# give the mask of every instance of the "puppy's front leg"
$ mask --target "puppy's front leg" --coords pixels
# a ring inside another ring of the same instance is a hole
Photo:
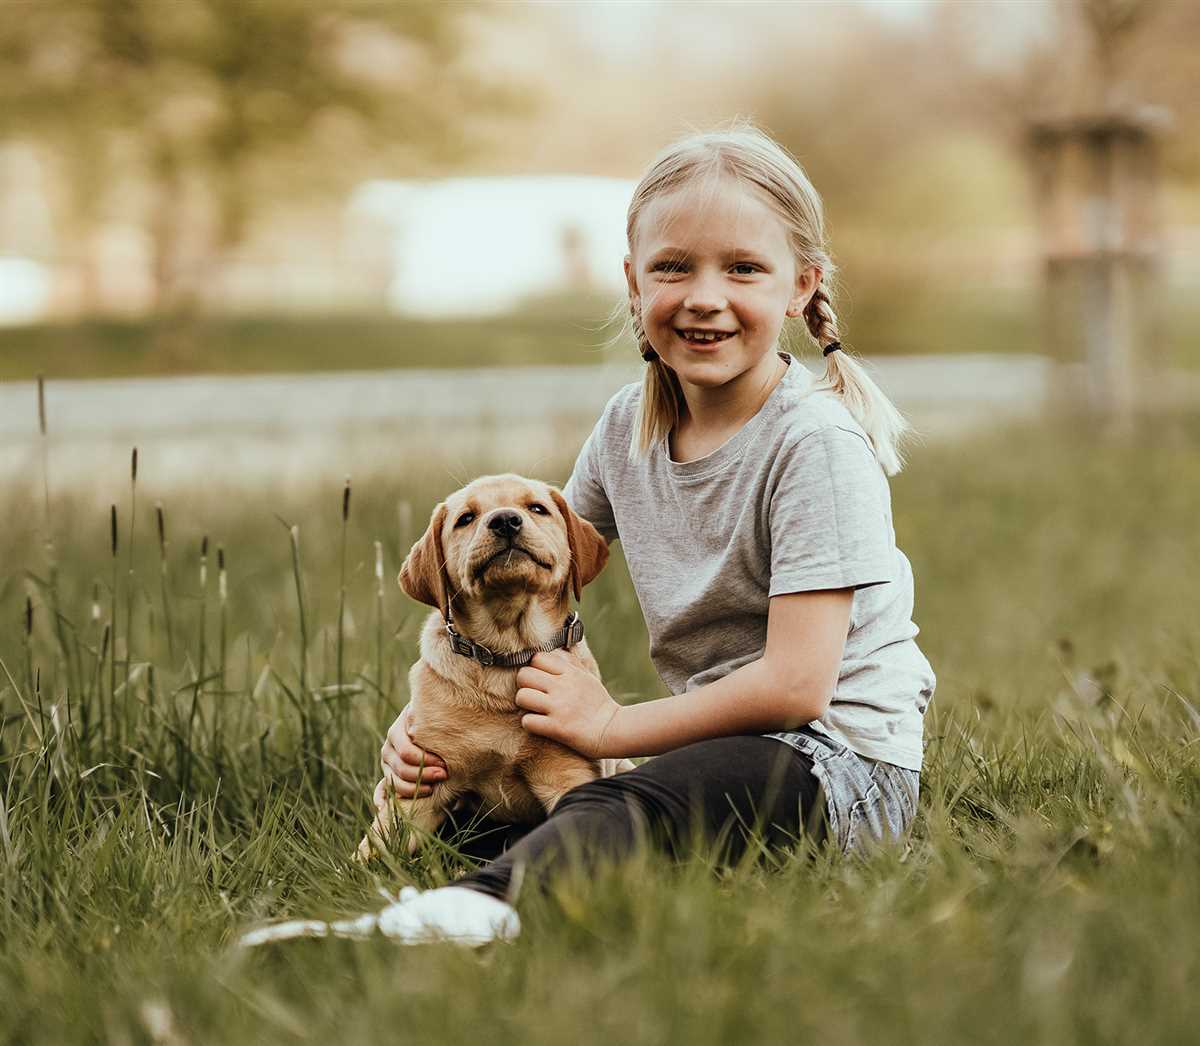
[[[601,776],[599,764],[563,746],[554,744],[546,746],[520,768],[530,790],[549,814],[565,794],[576,786],[595,780]]]
[[[406,844],[406,851],[411,857],[420,847],[426,834],[432,834],[440,827],[447,815],[443,796],[429,796],[410,799],[393,798],[377,815],[371,828],[358,847],[355,858],[361,862],[369,862],[377,853],[387,849],[386,840],[396,835],[398,823],[405,823],[409,828]]]

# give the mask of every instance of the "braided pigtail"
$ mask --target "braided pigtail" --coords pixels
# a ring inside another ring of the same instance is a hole
[[[837,321],[824,275],[803,313],[809,332],[822,350],[835,343],[839,343],[839,349],[825,355],[825,374],[821,386],[837,394],[870,439],[877,459],[887,475],[894,475],[903,468],[903,459],[899,449],[900,439],[912,428],[904,415],[891,403],[859,362],[841,347]]]

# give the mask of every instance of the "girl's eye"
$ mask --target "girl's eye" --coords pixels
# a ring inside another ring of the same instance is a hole
[[[684,265],[682,261],[678,260],[665,260],[655,263],[651,268],[651,272],[660,272],[675,273],[684,271]]]
[[[759,267],[752,263],[743,262],[737,263],[733,266],[736,275],[752,275],[759,271]]]
[[[454,525],[456,529],[470,524],[475,518],[475,514],[468,511],[459,516]]]
[[[529,506],[530,513],[531,512],[542,515],[549,515],[548,511],[544,506],[539,503],[534,503]]]

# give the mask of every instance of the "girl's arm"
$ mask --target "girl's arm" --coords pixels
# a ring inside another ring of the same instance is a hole
[[[617,705],[598,680],[560,656],[540,654],[518,674],[517,704],[531,712],[521,718],[524,727],[532,733],[552,737],[594,758],[654,755],[711,737],[770,732],[797,727],[822,715],[831,699],[837,681],[849,625],[853,588],[778,595],[769,600],[767,644],[763,656],[710,684],[685,693],[632,705]]]

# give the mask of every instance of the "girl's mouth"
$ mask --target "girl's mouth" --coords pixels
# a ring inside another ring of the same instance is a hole
[[[699,347],[705,347],[717,344],[733,336],[737,332],[700,329],[676,329],[677,335],[690,346]]]

